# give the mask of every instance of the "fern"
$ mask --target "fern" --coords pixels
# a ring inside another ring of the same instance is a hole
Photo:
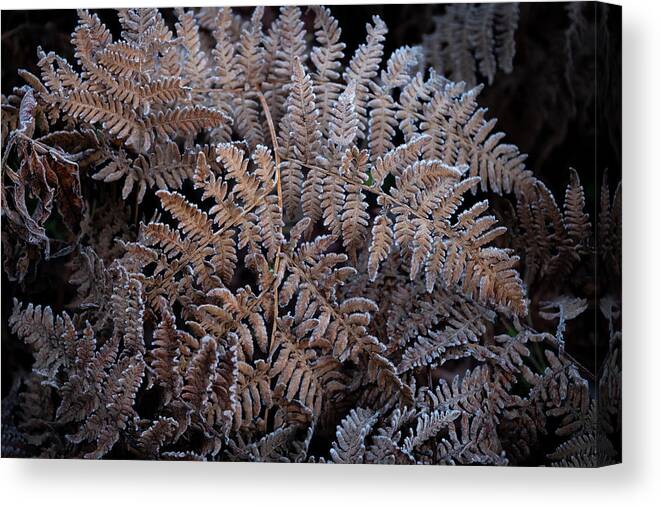
[[[572,168],[561,204],[517,147],[506,142],[481,102],[477,73],[490,83],[513,66],[517,4],[447,6],[435,32],[384,55],[389,28],[377,15],[366,24],[364,41],[349,54],[332,8],[257,7],[247,14],[227,8],[176,9],[171,17],[153,9],[119,9],[120,34],[113,34],[97,14],[82,10],[71,40],[75,62],[39,49],[39,77],[22,70],[26,85],[3,99],[3,247],[10,284],[27,304],[16,300],[7,324],[16,346],[34,358],[30,373],[22,371],[3,408],[3,453],[5,405],[20,407],[6,425],[10,452],[59,457],[417,464],[551,464],[587,466],[615,460],[621,400],[619,270],[621,187],[612,193],[605,177],[598,216],[590,215],[591,194]],[[609,335],[601,371],[574,359],[574,329],[597,310]],[[37,265],[54,276],[47,283],[68,283],[61,299],[50,299],[40,283],[28,287]],[[589,282],[588,263],[598,258],[613,275],[612,281]]]
[[[514,37],[519,19],[519,7],[517,3],[504,3],[502,4],[472,4],[447,6],[444,14],[434,18],[434,30],[422,38],[425,49],[427,62],[440,72],[448,75],[455,81],[464,81],[472,86],[476,84],[478,71],[491,85],[498,69],[508,73],[512,72],[515,53]]]

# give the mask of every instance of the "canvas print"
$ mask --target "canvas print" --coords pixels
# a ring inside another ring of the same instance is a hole
[[[327,463],[596,467],[621,461],[621,8],[604,3],[576,2],[322,6],[83,9],[2,11],[2,457]]]

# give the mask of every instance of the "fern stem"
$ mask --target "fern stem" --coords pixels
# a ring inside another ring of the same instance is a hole
[[[278,203],[281,213],[284,217],[283,195],[281,184],[281,176],[280,167],[281,163],[274,124],[267,101],[262,91],[258,88],[257,94],[265,115],[269,129],[273,147],[275,160],[276,184]],[[279,309],[278,298],[278,285],[275,283],[274,294],[273,322],[271,336],[271,342],[273,343],[277,329],[278,313]],[[274,273],[278,273],[280,265],[281,242],[277,248],[274,264]]]

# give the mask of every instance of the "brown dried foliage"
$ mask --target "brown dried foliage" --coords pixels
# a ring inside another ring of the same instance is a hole
[[[566,352],[564,330],[588,305],[562,281],[554,294],[533,292],[536,280],[549,276],[564,280],[597,254],[611,265],[618,252],[620,195],[604,186],[597,253],[579,175],[572,170],[562,211],[544,184],[534,176],[516,147],[504,143],[478,102],[480,89],[447,79],[422,63],[422,48],[401,47],[384,61],[385,24],[376,16],[366,27],[366,38],[344,67],[340,28],[328,9],[314,8],[314,33],[308,35],[300,7],[281,7],[279,16],[265,28],[262,7],[246,19],[228,9],[178,10],[175,33],[156,9],[121,9],[122,38],[116,40],[97,15],[82,10],[73,36],[75,66],[53,53],[40,52],[40,77],[23,72],[27,84],[3,101],[3,239],[6,273],[15,284],[25,283],[37,269],[65,256],[76,298],[49,306],[15,303],[8,326],[35,356],[32,371],[23,373],[12,393],[20,410],[5,415],[3,454],[94,458],[109,457],[357,463],[503,464],[548,463],[595,466],[616,455],[607,437],[597,437],[595,407],[585,369]],[[616,415],[618,399],[619,307],[611,292],[603,294],[602,312],[610,324],[609,376],[597,379]],[[487,32],[474,42],[482,73],[492,79],[496,64]],[[501,66],[511,65],[513,51],[502,34],[517,24],[496,28],[495,53]],[[512,222],[499,225],[489,202],[494,196],[512,203]],[[109,198],[104,186],[120,180],[122,200]],[[147,201],[158,199],[158,213],[148,215]],[[81,192],[81,180],[100,195]],[[54,212],[65,229],[53,228]]]

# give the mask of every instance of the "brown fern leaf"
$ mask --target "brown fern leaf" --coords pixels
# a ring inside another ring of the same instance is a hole
[[[194,354],[190,362],[184,378],[184,384],[182,390],[182,399],[190,405],[192,410],[199,412],[204,413],[209,409],[209,401],[214,381],[215,372],[218,362],[218,354],[216,342],[212,337],[205,337],[200,342],[200,347]]]
[[[61,336],[64,331],[64,324],[62,318],[54,315],[50,307],[35,306],[29,303],[23,310],[20,303],[15,299],[12,314],[9,320],[9,325],[12,331],[28,344],[34,347],[36,352],[35,359],[35,371],[54,381],[57,372],[64,362],[63,347],[61,343]]]
[[[352,81],[356,83],[356,91],[355,108],[359,119],[358,138],[364,138],[367,125],[367,106],[370,94],[369,85],[371,81],[377,74],[383,55],[383,42],[388,29],[379,17],[375,16],[372,24],[366,25],[367,34],[366,43],[359,46],[351,60],[347,69],[342,77],[348,85]]]
[[[81,10],[71,40],[73,60],[38,49],[37,74],[18,72],[27,84],[2,97],[2,242],[10,292],[42,304],[15,305],[7,319],[9,355],[11,387],[3,398],[3,454],[51,457],[229,460],[299,462],[589,466],[618,460],[621,423],[621,186],[612,193],[605,176],[595,240],[586,203],[591,197],[572,168],[562,207],[541,176],[525,166],[526,156],[506,140],[482,104],[480,79],[490,83],[512,69],[519,8],[516,4],[440,6],[441,16],[416,25],[400,24],[396,36],[422,35],[422,46],[395,47],[384,62],[387,28],[378,16],[368,22],[366,40],[348,55],[334,8],[285,6],[280,8],[119,9],[119,31],[101,14]],[[595,365],[589,354],[585,312],[598,293],[597,326],[610,332]],[[572,7],[567,49],[575,47],[587,18]],[[590,275],[595,256],[604,272],[597,285]],[[537,61],[539,48],[532,45],[525,60]],[[526,29],[538,21],[526,15]],[[498,98],[499,84],[486,99]]]
[[[230,120],[220,112],[200,106],[184,107],[177,109],[150,115],[146,118],[146,123],[150,128],[154,129],[155,133],[163,138],[174,137],[178,135],[187,136],[193,136],[203,129],[208,129],[215,128]]]
[[[101,96],[83,90],[72,92],[62,104],[62,109],[65,114],[88,123],[101,123],[108,132],[140,151],[147,151],[152,144],[152,139],[143,122],[133,111],[114,99],[110,98],[104,100]]]
[[[340,84],[336,82],[340,76],[341,61],[344,56],[345,45],[341,40],[341,30],[338,23],[327,8],[319,7],[313,7],[315,14],[315,37],[318,44],[311,49],[310,59],[315,69],[312,75],[314,83],[314,92],[317,99],[317,104],[319,111],[320,127],[324,136],[328,135],[327,127],[329,123],[329,118],[333,110],[333,106],[342,90]]]
[[[589,217],[585,211],[585,198],[578,174],[575,169],[570,169],[570,182],[566,190],[564,208],[564,221],[567,233],[577,247],[585,246],[589,240],[591,233],[591,226]]]
[[[155,374],[155,382],[161,385],[164,389],[165,396],[164,403],[166,405],[173,399],[179,398],[183,385],[183,378],[180,371],[180,333],[177,329],[174,317],[166,307],[165,299],[161,299],[161,305],[163,312],[162,319],[154,333],[154,347],[151,351],[151,356],[150,365]]]

